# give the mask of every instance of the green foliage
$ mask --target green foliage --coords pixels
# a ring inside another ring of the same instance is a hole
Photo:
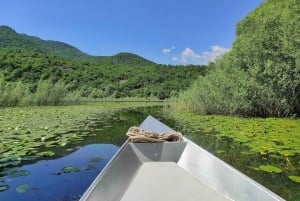
[[[62,82],[58,82],[53,84],[50,80],[46,80],[44,81],[40,81],[38,84],[34,99],[35,100],[37,105],[57,105],[63,100],[66,95],[67,91],[67,87]]]
[[[205,114],[230,114],[243,113],[249,110],[249,105],[246,98],[248,83],[248,79],[245,73],[239,69],[230,65],[226,62],[229,60],[230,55],[228,54],[214,63],[210,65],[210,72],[205,76],[200,77],[187,91],[181,93],[178,98],[179,103],[175,105],[181,109],[198,113]]]
[[[101,98],[105,98],[110,97],[114,98],[133,97],[156,97],[162,99],[170,97],[171,93],[175,96],[182,90],[186,89],[190,84],[194,80],[201,74],[205,74],[206,70],[206,66],[170,66],[154,64],[143,59],[129,54],[120,54],[117,58],[121,57],[122,59],[117,61],[113,61],[114,56],[109,60],[103,61],[99,63],[75,60],[34,51],[6,49],[0,50],[0,76],[2,73],[2,85],[7,86],[7,92],[12,93],[8,86],[20,82],[21,90],[20,97],[24,97],[23,92],[34,93],[39,92],[35,96],[38,100],[33,101],[37,104],[57,104],[57,102],[52,100],[42,100],[41,96],[60,100],[57,96],[59,93],[62,97],[67,94],[71,99],[78,97]],[[47,87],[40,82],[48,80],[54,83],[66,84],[63,86],[54,85],[57,92],[48,92],[52,86]],[[0,105],[20,105],[21,102],[17,102],[5,104]],[[5,99],[6,95],[0,94],[0,100]],[[75,97],[71,98],[72,93]],[[28,103],[34,103],[27,100]]]
[[[83,53],[74,47],[64,43],[56,41],[45,41],[38,38],[17,33],[9,27],[5,26],[0,26],[0,61],[1,91],[6,93],[0,94],[0,106],[28,105],[34,104],[43,105],[57,105],[65,96],[70,100],[77,100],[81,97],[86,98],[111,98],[142,97],[147,98],[151,97],[163,99],[178,95],[179,91],[184,90],[189,87],[192,81],[205,74],[207,69],[206,66],[172,66],[156,64],[137,55],[130,53],[120,53],[113,56],[91,56]],[[15,89],[13,93],[11,89]]]
[[[269,115],[276,116],[286,116],[292,113],[300,113],[300,68],[297,64],[297,57],[299,60],[300,42],[300,4],[295,0],[280,1],[276,0],[269,0],[241,21],[237,27],[237,38],[233,46],[233,54],[236,59],[233,63],[246,71],[249,76],[256,84],[249,93],[247,98],[253,103],[252,107],[257,109],[254,113],[265,116]]]
[[[3,78],[0,77],[0,106],[8,106],[25,105],[29,105],[31,102],[31,95],[32,95],[29,91],[28,87],[23,85],[21,82],[9,83],[5,82]]]
[[[248,116],[288,116],[296,114],[300,115],[300,67],[299,63],[300,49],[300,5],[299,0],[288,0],[284,1],[272,0],[268,0],[243,19],[237,26],[237,37],[230,52],[216,62],[210,64],[210,71],[208,76],[200,77],[190,89],[179,96],[180,107],[196,112],[205,113],[238,114]]]
[[[40,105],[56,105],[60,104],[65,97],[67,92],[67,87],[61,82],[53,83],[49,80],[43,80],[39,81],[35,91],[33,92],[30,91],[30,84],[25,84],[20,81],[16,82],[5,82],[3,78],[0,77],[0,106],[22,106],[35,105],[33,104]]]

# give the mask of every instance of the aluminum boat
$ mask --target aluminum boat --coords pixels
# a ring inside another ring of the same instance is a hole
[[[81,198],[80,201],[225,201],[229,200],[246,201],[278,201],[284,199],[269,190],[196,144],[183,136],[183,141],[179,142],[149,143],[133,143],[127,140],[93,182]],[[168,132],[173,130],[153,117],[149,115],[140,126],[141,129],[158,133]]]

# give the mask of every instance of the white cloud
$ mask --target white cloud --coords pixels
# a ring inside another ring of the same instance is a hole
[[[192,49],[190,48],[185,48],[182,52],[180,57],[180,61],[183,63],[196,64],[206,64],[211,61],[213,61],[217,58],[230,50],[226,48],[218,46],[219,45],[215,45],[211,47],[211,51],[205,51],[199,54]],[[173,61],[177,61],[179,60],[177,57],[177,60],[172,59]]]
[[[217,58],[230,50],[231,49],[229,49],[215,45],[211,47],[211,51],[210,52],[206,51],[202,54],[203,58],[207,59],[209,61],[213,61]]]
[[[178,57],[172,57],[172,61],[178,61],[179,60]]]
[[[201,59],[201,55],[198,55],[195,51],[190,48],[185,48],[185,49],[181,54],[181,61],[185,63],[186,62],[191,59],[194,60],[196,60]]]
[[[173,46],[169,48],[164,48],[162,51],[163,54],[168,54],[176,48]]]

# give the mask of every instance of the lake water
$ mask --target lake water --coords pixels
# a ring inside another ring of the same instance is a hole
[[[150,114],[158,118],[163,118],[161,107],[148,107],[142,108],[116,111],[106,117],[91,120],[93,124],[83,141],[75,141],[63,147],[53,148],[56,154],[55,157],[47,157],[42,160],[38,160],[34,159],[25,161],[17,167],[0,172],[0,201],[70,201],[79,200],[82,195],[91,183],[127,138],[125,134],[129,127],[138,125]],[[194,131],[186,134],[186,136],[227,162],[265,186],[288,200],[300,200],[300,184],[289,181],[285,173],[279,174],[257,171],[250,167],[258,166],[261,162],[265,163],[266,158],[262,158],[256,154],[248,154],[247,148],[235,143],[229,138],[218,139],[211,135],[204,135],[198,131]],[[181,126],[167,119],[162,120],[171,127],[184,132]],[[299,155],[289,161],[294,164],[298,163],[300,159]],[[288,163],[280,159],[272,159],[274,163]],[[222,153],[217,151],[222,149]]]
[[[148,114],[159,115],[162,107],[149,107],[145,108],[140,108],[132,110],[120,110],[101,118],[90,120],[94,122],[88,134],[83,141],[75,141],[66,146],[53,148],[55,153],[55,158],[46,158],[43,160],[37,160],[35,159],[23,161],[23,163],[17,167],[0,172],[0,201],[71,201],[78,200],[107,163],[127,138],[125,134],[129,127],[139,125],[145,119]]]

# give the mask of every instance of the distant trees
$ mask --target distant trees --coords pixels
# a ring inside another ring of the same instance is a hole
[[[300,68],[299,63],[300,57],[300,4],[299,0],[287,0],[283,1],[275,0],[268,0],[238,23],[236,30],[236,40],[233,45],[232,50],[210,66],[210,71],[208,76],[202,77],[187,91],[180,95],[180,101],[193,111],[197,112],[206,113],[239,114],[249,116],[288,116],[294,114],[300,114]]]
[[[174,95],[178,94],[180,90],[184,90],[200,75],[206,74],[207,66],[168,66],[155,64],[138,57],[130,58],[126,59],[126,56],[132,57],[133,55],[125,53],[117,56],[121,60],[116,63],[106,57],[102,62],[99,57],[97,62],[77,59],[72,59],[37,51],[32,51],[21,49],[20,50],[5,48],[0,51],[0,72],[2,89],[0,91],[0,105],[5,106],[34,104],[39,105],[56,105],[66,96],[70,98],[71,94],[77,97],[98,98],[104,98],[109,97],[113,98],[132,97],[155,97],[161,99],[169,98],[171,94]],[[16,90],[11,90],[11,88],[20,89],[18,96]],[[20,97],[26,97],[24,100]]]
[[[13,97],[15,92],[10,93],[15,86],[20,86],[24,92],[35,98],[34,104],[57,104],[57,101],[46,100],[46,96],[55,100],[60,100],[57,94],[67,95],[68,98],[76,97],[101,98],[111,97],[111,98],[134,97],[154,97],[162,99],[168,98],[172,95],[177,96],[179,91],[187,88],[196,79],[207,72],[207,66],[178,66],[160,65],[132,53],[120,53],[113,56],[91,56],[84,53],[72,46],[58,41],[45,41],[37,37],[30,36],[23,34],[19,34],[7,26],[0,26],[0,73],[2,88],[2,92],[5,91],[7,100],[13,100],[7,97]],[[0,93],[0,105],[18,105],[21,101],[4,101],[4,95]],[[52,86],[54,91],[51,90]]]

